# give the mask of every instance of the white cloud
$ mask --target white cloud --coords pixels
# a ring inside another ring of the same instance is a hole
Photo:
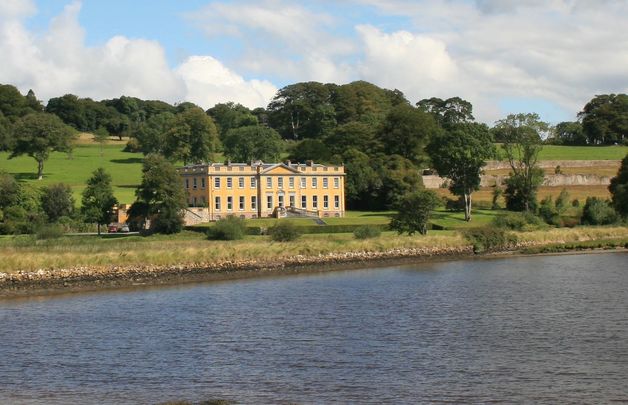
[[[145,99],[158,99],[170,102],[194,101],[204,108],[212,107],[216,102],[230,100],[238,101],[250,107],[265,106],[277,89],[268,82],[255,80],[247,81],[233,72],[211,57],[192,57],[174,70],[168,65],[163,47],[158,42],[144,39],[130,39],[123,36],[112,37],[103,46],[91,47],[85,46],[85,33],[78,21],[81,3],[76,1],[67,5],[62,13],[51,21],[49,28],[43,35],[36,35],[26,29],[22,20],[36,11],[31,2],[12,0],[0,6],[0,53],[3,57],[3,62],[0,66],[0,82],[14,84],[23,92],[32,88],[40,99],[44,100],[69,93],[96,99],[114,98],[123,95],[139,97]]]
[[[356,45],[353,41],[331,33],[340,22],[338,18],[325,13],[313,12],[300,5],[280,0],[255,1],[225,3],[215,1],[186,17],[211,39],[228,36],[239,40],[245,49],[234,61],[250,73],[272,75],[286,81],[301,81],[342,82],[349,79],[348,68],[336,60],[356,51]]]
[[[246,81],[240,76],[228,69],[219,61],[209,56],[194,56],[189,58],[176,69],[176,73],[184,81],[186,88],[187,100],[203,106],[212,106],[217,103],[231,101],[242,104],[251,108],[267,105],[278,89],[270,82],[256,80]]]
[[[596,94],[628,91],[628,27],[624,21],[628,11],[628,2],[619,0],[592,1],[586,0],[478,0],[474,3],[446,0],[420,1],[396,0],[362,0],[358,3],[372,5],[385,14],[409,18],[420,34],[403,31],[384,33],[372,29],[366,33],[361,29],[365,52],[363,71],[376,83],[393,83],[414,101],[419,97],[458,95],[467,99],[475,105],[476,117],[489,123],[505,114],[497,108],[500,100],[516,98],[545,100],[560,106],[565,113],[575,118],[576,113]],[[413,78],[409,66],[415,66],[416,74]],[[433,65],[423,63],[425,58],[433,60]]]

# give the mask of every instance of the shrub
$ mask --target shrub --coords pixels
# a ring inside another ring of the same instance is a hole
[[[292,241],[298,238],[301,234],[301,233],[297,226],[293,223],[289,221],[281,221],[281,220],[267,230],[273,241],[283,242]]]
[[[594,225],[606,225],[614,223],[618,220],[618,216],[612,206],[607,201],[599,199],[595,197],[588,197],[584,206],[581,221],[583,224]]]
[[[463,198],[459,197],[455,199],[452,199],[445,197],[443,199],[446,211],[452,211],[454,212],[463,211],[465,207],[465,203]]]
[[[580,203],[578,199],[574,199],[571,203],[572,207],[576,208],[580,207]]]
[[[567,209],[569,202],[569,194],[567,190],[563,188],[560,193],[555,202],[555,206],[558,213],[561,214]]]
[[[55,239],[63,236],[64,232],[63,226],[56,224],[44,224],[37,229],[36,234],[36,239],[41,240],[51,239]]]
[[[137,153],[142,151],[141,148],[140,142],[135,138],[130,138],[125,146],[124,150],[122,151],[126,152]]]
[[[498,185],[496,185],[492,193],[492,198],[491,209],[495,210],[500,209],[501,209],[501,206],[499,202],[500,197],[503,195],[503,189]]]
[[[233,216],[229,216],[225,218],[218,220],[214,226],[209,228],[207,232],[208,239],[215,240],[239,240],[244,238],[246,231],[245,221],[243,219]]]
[[[378,227],[370,225],[364,225],[356,228],[353,232],[354,237],[357,239],[367,239],[381,236],[381,229]]]
[[[504,229],[492,227],[479,227],[477,228],[470,228],[464,231],[463,230],[463,235],[467,240],[473,244],[473,249],[475,253],[479,253],[494,250],[506,248],[517,242],[516,236],[508,234]]]
[[[557,226],[561,226],[561,219],[551,196],[549,196],[541,201],[539,208],[539,216],[548,224]]]
[[[542,221],[539,218],[532,214],[527,212],[512,212],[505,215],[497,216],[493,221],[493,225],[499,228],[521,231],[535,229],[542,225]]]

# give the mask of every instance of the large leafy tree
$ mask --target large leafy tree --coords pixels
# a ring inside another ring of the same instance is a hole
[[[232,102],[227,103],[219,103],[207,110],[207,114],[212,117],[218,128],[222,140],[230,129],[258,125],[258,117],[250,110],[246,107],[240,104],[236,104]]]
[[[576,121],[573,122],[567,121],[565,122],[561,122],[554,127],[551,142],[560,145],[587,145],[587,138],[583,131],[582,124]]]
[[[464,123],[473,122],[474,118],[472,114],[472,104],[469,102],[458,97],[454,97],[443,100],[439,98],[435,97],[421,100],[416,104],[419,109],[430,114],[434,117],[441,127],[445,128],[449,128],[458,124]]]
[[[287,86],[279,90],[268,106],[268,112],[271,126],[277,130],[283,138],[298,140],[305,138],[320,138],[326,136],[332,131],[336,124],[334,107],[331,101],[334,85],[327,85],[316,82],[303,82]]]
[[[432,211],[439,205],[439,200],[436,194],[429,190],[421,190],[404,194],[398,201],[396,205],[397,213],[393,217],[390,223],[390,228],[396,231],[400,234],[405,233],[412,235],[417,232],[423,235],[427,234],[429,221]]]
[[[183,225],[183,209],[187,206],[185,192],[180,177],[173,165],[162,156],[158,155],[148,155],[144,161],[142,171],[142,181],[136,192],[137,200],[133,205],[137,207],[131,211],[145,214],[151,221],[151,229],[156,232],[169,234],[181,232]]]
[[[628,217],[628,154],[623,159],[619,170],[616,176],[611,179],[609,190],[611,192],[613,205],[618,214],[625,218]]]
[[[75,131],[63,123],[60,118],[55,115],[46,113],[33,113],[25,116],[16,123],[14,130],[15,141],[12,147],[10,158],[13,158],[25,154],[34,158],[37,162],[38,167],[37,172],[37,176],[40,181],[43,177],[43,172],[44,164],[52,151],[69,152],[72,150],[72,142],[75,137]]]
[[[113,208],[118,202],[113,193],[111,182],[111,176],[102,168],[98,168],[87,181],[87,185],[82,194],[82,202],[81,211],[86,222],[91,223],[96,223],[98,227],[99,236],[101,232],[101,225],[107,224],[111,221],[113,214]]]
[[[57,183],[42,188],[41,201],[41,207],[46,214],[50,222],[55,222],[60,218],[66,216],[71,216],[74,212],[74,200],[70,186],[63,183]]]
[[[578,116],[582,123],[584,133],[591,144],[609,144],[620,143],[628,137],[628,95],[624,94],[610,94],[606,95],[598,95],[586,104]]]
[[[541,133],[547,133],[549,127],[547,123],[540,121],[539,116],[533,112],[526,114],[510,114],[504,119],[497,121],[493,130],[503,140],[502,148],[511,168],[511,175],[506,181],[505,197],[508,209],[518,211],[534,211],[536,207],[536,193],[543,180],[544,172],[537,165],[539,153],[542,149],[541,138]]]
[[[9,85],[4,85],[0,84],[0,113],[12,122],[16,122],[19,118],[28,114],[41,111],[41,106],[35,98],[35,102],[33,102],[34,95],[30,98],[21,94],[15,86]]]
[[[329,162],[331,158],[331,152],[325,143],[318,139],[305,139],[295,144],[291,150],[289,158],[291,160],[299,162],[305,162],[309,160],[320,162]]]
[[[52,98],[48,102],[46,108],[46,112],[57,115],[65,123],[78,130],[84,131],[92,129],[88,127],[86,117],[85,106],[77,96],[72,94],[63,95],[65,96]]]
[[[400,91],[384,89],[365,81],[356,81],[351,83],[339,86],[332,89],[332,101],[336,114],[336,121],[340,124],[345,124],[351,122],[360,122],[370,126],[376,126],[380,124],[391,108],[399,104],[409,104],[404,95]]]
[[[221,146],[217,130],[213,121],[201,108],[193,106],[176,115],[173,124],[165,135],[163,151],[164,156],[175,161],[183,161],[184,164],[191,163],[200,163],[209,160],[214,154],[218,152]]]
[[[334,131],[325,141],[332,153],[341,154],[348,149],[353,148],[372,156],[382,152],[383,147],[379,139],[376,138],[376,128],[372,125],[362,122],[354,121],[337,126]]]
[[[12,125],[9,119],[7,118],[0,111],[0,151],[9,150],[11,147],[13,141],[12,134]]]
[[[277,132],[271,128],[256,125],[230,129],[224,137],[224,152],[227,157],[235,161],[242,162],[250,162],[251,160],[278,161],[283,150],[283,141]]]
[[[425,159],[425,153],[424,149],[431,137],[438,133],[439,129],[435,121],[431,115],[406,104],[400,104],[392,108],[386,117],[380,130],[379,137],[384,147],[386,154],[390,155],[397,154],[417,164],[422,163]]]
[[[345,182],[345,194],[347,201],[347,206],[353,209],[375,209],[372,198],[374,191],[382,188],[382,180],[377,171],[372,165],[372,159],[364,153],[352,148],[346,150],[340,158],[339,163],[344,162],[346,175]]]
[[[163,154],[166,146],[166,137],[169,132],[177,123],[175,115],[169,112],[164,112],[151,117],[145,122],[135,127],[131,134],[138,141],[141,151],[146,155],[153,153]]]
[[[471,221],[472,193],[479,189],[482,170],[488,159],[495,156],[495,148],[487,126],[483,124],[470,123],[468,124],[460,124],[433,138],[427,149],[433,165],[439,174],[447,177],[451,180],[449,188],[452,193],[463,198],[465,203],[465,221]]]

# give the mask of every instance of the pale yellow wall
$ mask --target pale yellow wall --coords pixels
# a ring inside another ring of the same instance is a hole
[[[235,164],[230,166],[224,165],[187,167],[178,169],[185,187],[185,180],[188,180],[188,201],[191,205],[195,200],[198,206],[205,202],[209,209],[210,218],[217,219],[230,215],[242,216],[249,218],[258,216],[258,209],[261,209],[261,217],[271,216],[275,208],[281,204],[285,207],[291,205],[291,196],[296,208],[302,208],[302,197],[306,199],[306,210],[317,211],[320,217],[344,216],[345,205],[344,196],[344,167],[340,166],[323,167],[319,166],[293,165],[289,168],[282,165],[264,168],[260,166],[243,166]],[[244,197],[244,209],[240,210],[240,197]],[[256,197],[257,206],[253,209],[251,198]],[[220,210],[216,206],[216,197],[220,197]],[[272,196],[272,204],[269,209],[267,197]],[[229,197],[233,198],[230,210],[228,206]],[[244,186],[240,187],[240,178],[244,178]],[[251,178],[255,178],[255,187],[251,186]],[[216,187],[216,178],[220,179],[219,188]],[[317,199],[317,207],[313,206],[315,195]],[[302,179],[305,179],[305,187],[302,187]],[[196,188],[192,187],[196,177]],[[228,186],[230,177],[232,187]],[[204,185],[201,178],[205,178]],[[324,205],[327,197],[327,206]]]

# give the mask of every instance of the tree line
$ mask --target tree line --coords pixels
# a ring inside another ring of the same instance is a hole
[[[343,85],[306,82],[289,85],[279,90],[267,107],[252,110],[236,103],[219,103],[206,111],[189,102],[173,105],[161,101],[122,96],[116,99],[98,101],[69,94],[49,100],[45,108],[31,90],[24,96],[12,85],[0,85],[0,149],[10,151],[9,158],[27,154],[37,161],[38,178],[43,176],[43,164],[52,151],[70,152],[78,130],[94,132],[96,141],[104,142],[108,136],[128,137],[126,149],[150,156],[149,162],[166,170],[166,165],[178,162],[186,164],[215,160],[221,152],[225,159],[237,161],[263,160],[276,161],[287,154],[288,159],[301,162],[309,160],[346,166],[346,202],[348,208],[378,210],[399,207],[401,197],[423,189],[420,170],[432,168],[450,180],[449,187],[453,194],[460,197],[467,221],[471,219],[472,193],[479,188],[480,174],[487,160],[497,157],[496,141],[502,143],[501,150],[511,167],[512,172],[504,192],[508,209],[533,211],[537,208],[536,191],[543,180],[543,172],[535,165],[543,142],[566,143],[579,138],[574,128],[579,125],[585,144],[604,144],[624,142],[628,110],[627,95],[598,95],[583,108],[577,123],[562,123],[552,128],[535,114],[511,114],[491,127],[475,121],[472,104],[458,97],[425,99],[413,104],[398,90],[384,89],[362,80]],[[140,205],[135,208],[144,214],[154,209]],[[138,201],[142,200],[140,187]]]

